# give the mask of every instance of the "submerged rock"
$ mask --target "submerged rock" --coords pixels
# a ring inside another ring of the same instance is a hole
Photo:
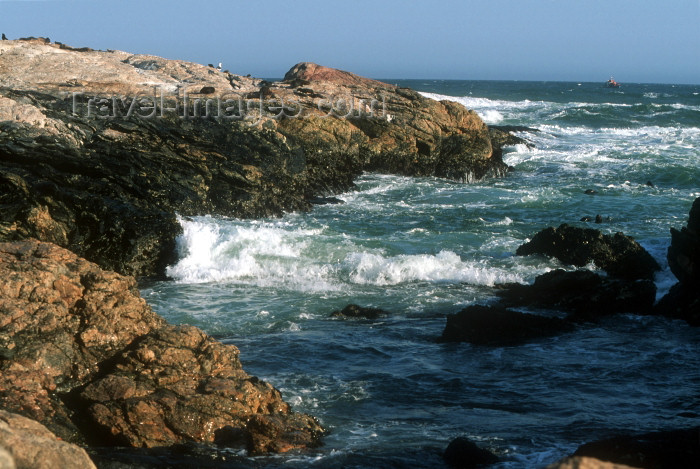
[[[580,228],[562,224],[558,228],[550,227],[539,232],[528,242],[520,246],[516,251],[516,255],[523,255],[540,254],[554,257],[567,264],[582,267],[592,262],[597,266],[613,276],[630,280],[645,279],[653,280],[654,273],[661,268],[651,255],[632,238],[619,232],[614,235],[606,235],[598,230]]]
[[[323,430],[313,417],[293,412],[276,389],[242,370],[236,346],[220,344],[195,327],[168,325],[152,311],[139,295],[133,278],[106,271],[60,247],[35,241],[0,244],[0,346],[7,351],[0,362],[0,407],[38,420],[65,440],[80,443],[142,447],[161,446],[187,442],[216,443],[245,448],[252,454],[280,452],[317,445]]]
[[[333,311],[330,316],[332,317],[349,318],[358,319],[356,318],[369,319],[377,319],[380,317],[388,315],[389,313],[383,309],[370,307],[362,307],[355,304],[349,304],[341,310]]]
[[[443,458],[450,467],[464,469],[476,468],[481,467],[499,462],[499,458],[491,452],[485,449],[481,448],[469,439],[464,437],[458,437],[451,441],[443,454]]]
[[[445,328],[439,340],[441,342],[467,342],[477,345],[490,345],[495,346],[519,344],[530,340],[554,335],[572,330],[573,326],[569,323],[561,319],[523,313],[507,309],[501,306],[493,306],[471,305],[454,315],[448,316]]]

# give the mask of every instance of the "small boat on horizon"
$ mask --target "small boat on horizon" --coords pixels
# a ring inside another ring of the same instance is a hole
[[[620,84],[616,81],[615,81],[613,77],[609,77],[611,78],[606,82],[606,87],[611,88],[616,88],[620,87]]]

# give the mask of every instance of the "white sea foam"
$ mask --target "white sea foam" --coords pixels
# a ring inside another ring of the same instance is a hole
[[[497,283],[512,282],[521,282],[522,278],[517,274],[474,261],[463,261],[455,252],[444,250],[435,255],[424,254],[414,255],[402,255],[386,257],[378,254],[362,252],[349,254],[343,262],[343,267],[348,273],[350,281],[357,284],[390,285],[417,281],[451,283],[467,283],[475,285],[486,285],[491,286]]]
[[[395,285],[413,282],[466,283],[477,285],[489,285],[506,282],[523,282],[523,276],[508,269],[491,266],[484,261],[464,260],[453,251],[444,250],[436,254],[405,254],[388,256],[380,249],[358,246],[345,236],[324,236],[319,229],[304,229],[280,222],[244,222],[203,217],[194,219],[180,219],[184,234],[178,239],[180,260],[167,269],[167,274],[182,283],[224,282],[278,288],[303,292],[320,291],[339,291],[351,285]],[[505,218],[493,224],[509,225],[513,220]]]
[[[507,117],[512,115],[516,111],[521,112],[525,110],[532,110],[539,108],[547,107],[551,103],[539,102],[534,102],[529,100],[517,101],[513,101],[497,100],[485,98],[478,98],[466,96],[458,97],[425,92],[421,92],[422,95],[428,98],[440,101],[445,100],[460,103],[468,109],[474,110],[487,124],[497,124],[502,121]]]
[[[167,268],[166,273],[177,281],[184,283],[198,283],[236,281],[264,286],[280,285],[304,291],[331,290],[338,287],[328,282],[329,273],[327,266],[315,263],[303,254],[308,242],[321,231],[286,226],[282,223],[238,222],[207,217],[197,217],[193,219],[179,219],[184,231],[178,239],[178,251],[180,259],[176,264]]]

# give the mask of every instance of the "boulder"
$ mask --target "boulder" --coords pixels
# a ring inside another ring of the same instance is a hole
[[[635,467],[650,469],[668,469],[700,467],[700,427],[685,429],[655,432],[638,435],[623,436],[606,439],[584,444],[577,449],[573,456],[583,456],[596,458],[601,460],[619,464],[625,464]]]
[[[650,280],[631,280],[607,278],[587,270],[567,271],[557,269],[538,276],[532,285],[510,284],[501,286],[498,293],[507,306],[513,306],[552,309],[571,313],[568,319],[577,320],[590,320],[603,316],[619,313],[650,314],[656,297],[656,285]]]
[[[0,385],[0,407],[38,420],[67,442],[144,447],[164,446],[191,441],[210,444],[217,443],[245,448],[252,454],[283,451],[317,445],[324,429],[311,417],[293,412],[276,389],[242,370],[236,346],[220,344],[195,327],[167,325],[163,319],[156,315],[139,295],[134,278],[104,271],[95,265],[58,246],[33,240],[13,243],[0,243]]]
[[[450,442],[443,455],[443,459],[450,467],[463,469],[467,469],[481,467],[499,462],[499,458],[491,452],[485,449],[481,448],[469,439],[464,437],[458,437]]]
[[[349,304],[341,310],[333,311],[330,316],[333,317],[348,318],[359,319],[357,318],[366,319],[377,319],[380,317],[388,315],[388,312],[379,308],[367,307],[362,307],[355,304]]]
[[[644,279],[652,280],[656,271],[660,270],[660,266],[649,253],[632,238],[619,232],[613,235],[607,235],[598,230],[574,227],[563,223],[558,228],[550,227],[539,232],[528,242],[520,246],[516,251],[517,255],[525,255],[538,254],[554,257],[564,263],[582,267],[592,262],[612,276],[631,280]]]
[[[0,410],[0,468],[5,469],[85,469],[96,468],[85,450],[73,444],[61,440],[40,423],[20,415]]]
[[[507,309],[499,305],[493,306],[471,305],[456,314],[447,317],[447,322],[439,342],[467,342],[477,345],[489,345],[493,346],[514,345],[540,338],[558,334],[572,330],[572,325],[566,321],[556,318],[523,313]]]

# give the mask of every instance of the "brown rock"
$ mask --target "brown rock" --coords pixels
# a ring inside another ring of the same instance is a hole
[[[44,426],[35,421],[0,409],[0,468],[9,469],[16,467],[18,469],[86,469],[95,468],[95,466],[85,451],[80,447],[60,440]]]
[[[165,326],[143,337],[136,347],[124,353],[114,361],[114,367],[106,376],[88,385],[80,396],[88,406],[88,417],[105,431],[107,443],[143,447],[170,445],[190,440],[208,443],[225,443],[227,429],[233,427],[242,429],[250,452],[282,451],[314,445],[323,430],[312,418],[292,413],[278,391],[268,384],[246,374],[241,368],[236,347],[222,344],[208,337],[197,328],[189,326]]]
[[[4,408],[30,416],[46,424],[64,438],[70,438],[76,431],[67,417],[72,413],[55,395],[55,391],[68,391],[93,377],[98,372],[100,363],[126,347],[136,338],[165,323],[152,311],[138,294],[135,279],[104,271],[94,265],[57,246],[36,241],[0,244],[0,348],[12,351],[12,359],[0,361],[0,403]]]
[[[35,241],[0,244],[0,387],[0,406],[40,421],[68,440],[113,445],[152,447],[187,442],[237,444],[242,442],[250,452],[280,451],[316,445],[324,430],[311,416],[293,413],[276,388],[242,371],[236,346],[220,344],[195,327],[166,325],[163,319],[156,315],[139,295],[133,278],[105,271],[62,248]]]
[[[348,86],[351,85],[369,87],[391,88],[391,85],[367,78],[359,76],[349,72],[319,65],[309,62],[303,62],[295,65],[284,76],[284,81],[302,80],[307,82],[322,81]]]

